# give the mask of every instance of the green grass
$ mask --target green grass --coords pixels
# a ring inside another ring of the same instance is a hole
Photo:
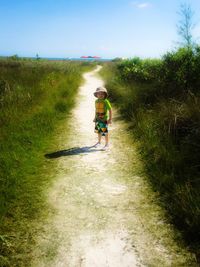
[[[112,62],[104,65],[101,73],[106,82],[106,86],[114,103],[118,106],[124,118],[132,122],[132,131],[134,136],[139,142],[139,151],[145,163],[147,175],[155,191],[159,192],[163,205],[167,209],[170,218],[183,235],[188,243],[195,251],[199,258],[200,220],[200,137],[200,80],[197,74],[200,70],[199,57],[200,59],[200,51],[198,46],[193,50],[181,49],[165,55],[162,60],[142,60],[138,58],[124,61]]]
[[[54,164],[45,161],[44,155],[51,143],[55,130],[65,117],[72,107],[77,90],[82,81],[81,73],[92,68],[93,64],[82,63],[78,62],[61,62],[21,60],[0,59],[0,123],[1,127],[0,140],[0,234],[0,266],[28,266],[29,259],[31,259],[31,248],[34,244],[34,237],[37,230],[37,223],[48,211],[48,207],[45,202],[45,198],[44,193],[52,179],[52,171]]]

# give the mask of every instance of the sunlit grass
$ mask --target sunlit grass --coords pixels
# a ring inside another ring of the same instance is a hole
[[[101,73],[106,80],[106,86],[111,94],[112,99],[120,109],[124,118],[132,122],[133,134],[140,142],[139,150],[145,162],[146,170],[151,183],[156,191],[160,192],[160,197],[172,220],[184,235],[191,245],[196,244],[196,248],[199,248],[200,205],[200,197],[199,193],[200,187],[200,145],[199,147],[200,139],[200,102],[200,80],[198,74],[200,70],[199,60],[200,55],[198,46],[195,50],[182,49],[165,55],[162,60],[142,60],[137,58],[132,60],[113,62],[105,65]]]
[[[44,190],[52,179],[51,175],[53,167],[53,163],[47,163],[44,158],[44,154],[52,139],[54,131],[57,126],[73,106],[74,98],[78,88],[82,81],[82,72],[90,69],[94,66],[83,63],[38,61],[8,60],[0,60],[0,122],[1,126],[0,139],[0,225],[1,229],[0,236],[0,266],[28,266],[30,248],[34,243],[35,222],[40,219],[41,215],[46,213],[48,209],[45,203]],[[24,259],[25,252],[27,255],[26,259]]]

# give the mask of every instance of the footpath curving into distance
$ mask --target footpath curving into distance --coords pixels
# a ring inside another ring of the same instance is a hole
[[[55,151],[46,155],[48,160],[55,160],[57,165],[54,182],[47,192],[47,198],[53,213],[43,223],[43,230],[38,236],[32,266],[43,267],[76,267],[80,266],[89,267],[122,267],[145,266],[197,266],[193,256],[179,241],[175,240],[176,233],[172,226],[168,223],[164,212],[157,201],[157,197],[148,184],[142,170],[142,164],[139,160],[133,139],[129,133],[127,124],[121,120],[119,115],[115,110],[113,124],[110,128],[111,144],[110,150],[106,151],[99,149],[91,148],[97,138],[94,132],[94,126],[92,121],[94,116],[94,98],[93,93],[97,87],[103,85],[103,81],[99,78],[97,74],[101,67],[97,67],[94,71],[84,74],[85,82],[80,89],[76,101],[76,105],[70,117],[66,119],[66,123],[58,135],[58,143]]]

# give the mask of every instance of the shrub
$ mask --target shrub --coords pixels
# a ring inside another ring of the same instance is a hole
[[[81,76],[82,72],[92,67],[78,62],[59,62],[23,60],[19,59],[17,61],[0,59],[0,122],[1,126],[0,137],[0,215],[0,266],[29,266],[30,248],[33,242],[32,237],[34,222],[38,220],[45,205],[44,194],[43,190],[50,179],[50,175],[42,173],[42,177],[40,177],[44,162],[41,159],[44,153],[43,149],[52,138],[54,130],[63,116],[72,106],[74,97],[82,80]]]
[[[125,118],[131,120],[134,128],[133,132],[136,138],[140,139],[140,151],[146,163],[146,169],[153,187],[160,192],[160,196],[172,219],[190,242],[199,242],[200,238],[200,197],[199,193],[200,187],[200,99],[200,47],[191,47],[181,48],[176,51],[168,53],[160,60],[151,59],[143,60],[139,58],[135,58],[106,65],[103,70],[103,74],[106,79],[106,85],[111,93],[112,99],[116,102]]]

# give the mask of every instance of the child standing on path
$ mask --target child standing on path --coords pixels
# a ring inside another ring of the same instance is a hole
[[[94,96],[98,98],[97,99],[95,102],[95,117],[93,121],[94,123],[95,121],[95,132],[98,133],[98,141],[95,145],[95,147],[99,147],[101,144],[101,140],[102,136],[105,136],[105,144],[104,149],[107,149],[109,146],[108,128],[108,124],[111,124],[112,122],[112,108],[110,103],[108,99],[107,98],[108,94],[106,88],[102,87],[98,87],[94,93]],[[109,118],[108,115],[108,111],[109,113]]]

